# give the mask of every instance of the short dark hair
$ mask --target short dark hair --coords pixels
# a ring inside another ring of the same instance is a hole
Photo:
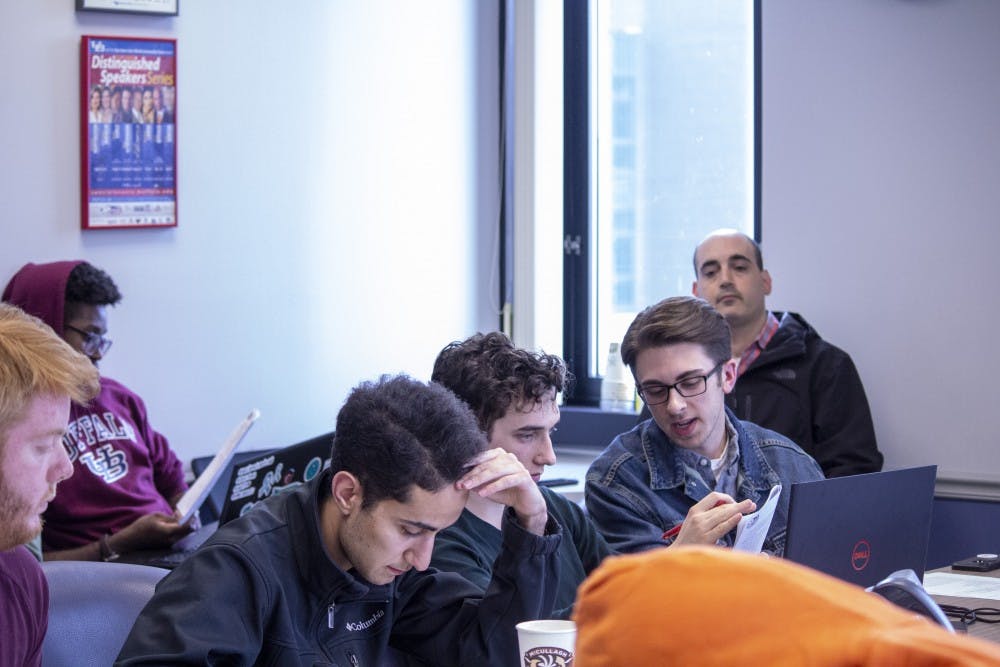
[[[383,376],[377,381],[363,383],[353,389],[338,415],[331,455],[331,470],[335,473],[343,470],[357,477],[363,489],[363,509],[386,499],[407,502],[413,484],[428,492],[435,492],[461,478],[470,459],[486,449],[486,440],[468,407],[451,392],[436,383],[424,384],[405,375]]]
[[[478,333],[465,340],[451,343],[440,352],[434,364],[432,380],[445,386],[468,404],[477,418],[480,428],[488,434],[495,421],[503,417],[512,405],[519,408],[530,403],[538,404],[553,391],[562,393],[572,379],[562,359],[557,356],[533,352],[515,347],[511,340],[501,332]]]
[[[731,234],[741,236],[751,245],[756,266],[758,270],[763,271],[763,266],[762,253],[760,245],[755,239],[743,233],[733,230]],[[697,253],[702,244],[711,237],[717,235],[721,235],[721,230],[712,233],[707,236],[696,246],[692,256],[692,260],[695,276],[699,276],[699,268],[697,262]]]
[[[732,357],[730,326],[723,316],[704,299],[683,296],[668,298],[646,308],[637,315],[626,332],[621,345],[622,361],[635,373],[635,362],[640,351],[652,348],[681,343],[694,343],[702,345],[708,357],[715,363],[722,363]]]
[[[65,298],[67,303],[78,303],[97,306],[114,305],[118,303],[122,297],[115,283],[107,273],[86,262],[81,262],[70,271],[67,281]]]

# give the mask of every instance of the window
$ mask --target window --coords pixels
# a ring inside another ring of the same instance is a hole
[[[565,0],[564,5],[564,194],[565,228],[563,353],[578,380],[573,402],[596,403],[610,343],[619,342],[637,311],[665,297],[690,293],[693,276],[691,257],[695,244],[714,228],[733,227],[759,238],[757,121],[759,0]]]

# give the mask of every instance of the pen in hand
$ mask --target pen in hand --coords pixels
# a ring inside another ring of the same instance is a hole
[[[682,521],[666,531],[662,534],[661,539],[666,540],[675,538],[681,531],[683,524],[683,519]],[[727,503],[727,500],[719,500],[711,507],[714,508]]]

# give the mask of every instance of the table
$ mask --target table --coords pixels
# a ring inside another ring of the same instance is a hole
[[[584,496],[585,478],[587,470],[600,451],[562,446],[555,448],[557,464],[546,468],[542,480],[560,478],[575,479],[575,484],[553,487],[554,490],[559,492],[574,502],[582,504]]]
[[[1000,600],[995,600],[976,598],[933,595],[933,599],[940,604],[955,605],[968,608],[991,607],[1000,609]],[[978,638],[1000,643],[1000,623],[993,624],[980,622],[968,626],[968,634]],[[954,574],[971,575],[996,578],[1000,576],[1000,571],[984,572],[978,572],[959,570],[954,570],[949,566],[928,571]]]

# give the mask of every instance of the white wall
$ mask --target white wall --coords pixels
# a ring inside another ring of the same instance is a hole
[[[447,342],[496,325],[490,245],[496,221],[496,3],[448,0],[414,3],[397,0],[300,0],[290,3],[243,0],[182,1],[179,18],[158,18],[74,12],[72,0],[0,2],[0,60],[5,64],[0,126],[5,127],[0,194],[0,285],[26,261],[84,258],[111,273],[126,298],[111,314],[112,349],[101,370],[135,388],[146,400],[155,426],[167,435],[181,458],[210,453],[251,406],[263,414],[244,448],[286,445],[332,429],[337,410],[353,384],[386,372],[405,371],[427,380],[435,355]],[[178,43],[178,157],[179,227],[171,230],[79,230],[79,41],[82,34],[177,37]]]
[[[988,0],[762,0],[763,65],[763,247],[775,285],[771,306],[801,311],[825,337],[851,352],[865,382],[888,467],[937,462],[940,478],[1000,481],[1000,446],[996,446],[995,382],[1000,372],[1000,357],[995,348],[1000,322],[995,271],[1000,228],[1000,2]]]

